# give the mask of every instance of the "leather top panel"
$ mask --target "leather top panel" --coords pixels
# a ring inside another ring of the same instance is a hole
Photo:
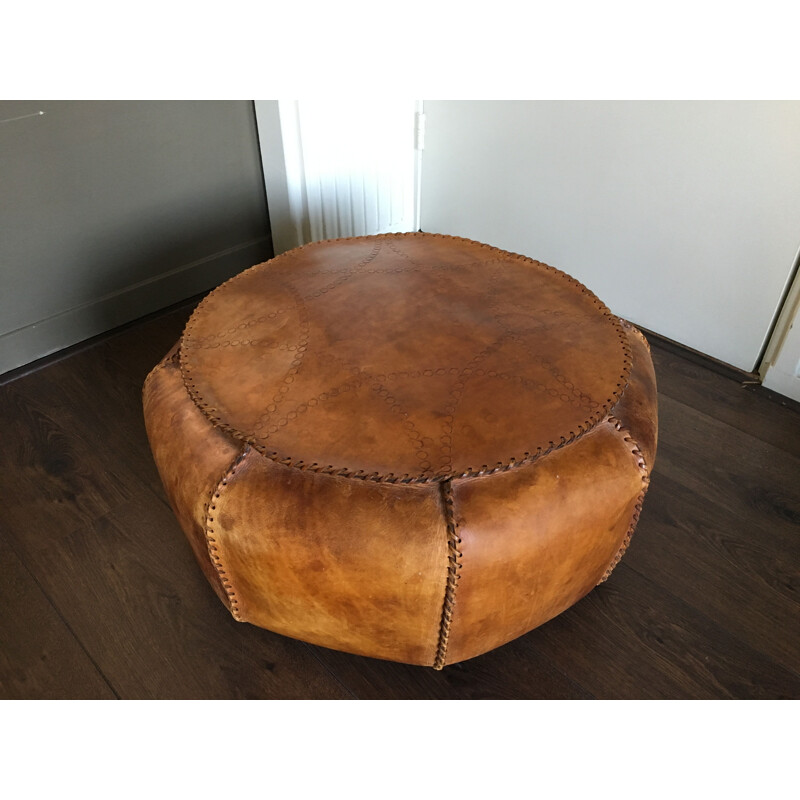
[[[583,285],[550,266],[469,240],[419,232],[335,240],[306,245],[241,273],[210,294],[197,308],[184,331],[180,353],[182,373],[191,398],[212,422],[276,461],[314,470],[332,468],[344,475],[422,481],[467,475],[531,459],[575,438],[601,421],[624,391],[630,370],[630,350],[618,319]]]

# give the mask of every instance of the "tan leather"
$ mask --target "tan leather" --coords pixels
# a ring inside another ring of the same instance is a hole
[[[146,379],[143,395],[144,413],[147,432],[156,464],[169,501],[209,582],[223,601],[230,607],[227,594],[209,554],[206,533],[207,510],[212,495],[230,463],[240,449],[240,445],[213,428],[205,417],[188,398],[176,360],[177,344]]]
[[[310,244],[246,271],[214,291],[195,311],[180,342],[180,373],[173,353],[147,378],[144,408],[154,455],[177,516],[206,574],[235,617],[309,642],[364,655],[438,667],[480,654],[530,630],[570,606],[608,575],[630,541],[654,459],[657,435],[655,380],[645,339],[572,278],[538,262],[466,240],[427,234],[399,234]]]
[[[273,631],[318,644],[359,654],[417,663],[433,663],[436,652],[446,570],[446,534],[437,485],[399,486],[301,471],[274,463],[252,449],[216,502],[213,530],[223,564],[234,578],[236,615]]]
[[[633,362],[629,383],[623,395],[611,412],[612,416],[622,421],[638,444],[647,466],[651,470],[655,460],[657,444],[657,391],[655,374],[648,344],[642,333],[630,323],[623,322],[623,327],[627,334]]]
[[[466,479],[453,482],[462,567],[457,589],[455,614],[447,649],[448,664],[485,652],[540,625],[581,599],[599,582],[626,537],[642,487],[642,474],[638,459],[610,422],[606,421],[565,449],[557,450],[537,462],[490,478]]]
[[[562,273],[537,262],[465,240],[411,235],[342,240],[300,248],[245,272],[203,301],[190,320],[182,339],[181,362],[193,400],[218,425],[273,458],[355,472],[414,476],[458,475],[522,459],[599,422],[622,391],[629,371],[624,334],[616,318],[587,290]]]

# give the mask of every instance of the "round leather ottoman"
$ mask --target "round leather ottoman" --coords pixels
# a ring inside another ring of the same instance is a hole
[[[552,267],[469,240],[421,233],[334,240],[307,245],[243,272],[208,295],[195,310],[179,342],[145,380],[144,411],[152,451],[172,507],[209,582],[235,618],[290,637],[357,654],[439,668],[486,652],[527,632],[568,608],[608,576],[626,548],[637,520],[657,447],[656,386],[648,345],[638,330],[617,318],[584,286]]]

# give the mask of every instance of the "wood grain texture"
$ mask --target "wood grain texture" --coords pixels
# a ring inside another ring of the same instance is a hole
[[[575,607],[530,634],[532,644],[542,651],[559,667],[596,696],[609,699],[723,699],[727,698],[784,699],[797,696],[800,691],[798,676],[742,642],[697,610],[648,578],[640,575],[623,561],[615,570],[614,579],[599,587]]]
[[[274,634],[233,621],[198,570],[188,544],[176,526],[170,508],[159,498],[142,492],[139,498],[49,544],[48,548],[28,548],[24,554],[73,630],[121,697],[148,699],[254,698],[339,698],[349,696],[305,648]]]
[[[659,413],[662,435],[655,472],[665,474],[681,485],[698,493],[706,500],[729,509],[738,515],[742,524],[769,529],[769,536],[797,549],[797,532],[800,526],[800,459],[778,449],[757,437],[740,431],[727,424],[667,396],[659,397]]]
[[[0,542],[3,548],[3,578],[0,585],[0,699],[114,699],[115,693],[62,618],[1,535]]]
[[[593,699],[593,695],[559,669],[542,653],[528,645],[526,636],[474,659],[449,666],[440,671],[387,661],[360,657],[319,647],[312,648],[318,659],[343,681],[359,699],[415,700],[420,699],[518,700],[525,699]]]
[[[800,413],[672,351],[653,343],[660,402],[659,457],[632,546],[609,580],[559,617],[505,646],[442,671],[358,657],[313,646],[234,621],[208,586],[166,501],[147,444],[141,410],[141,386],[145,376],[176,340],[192,308],[188,305],[126,329],[0,386],[0,413],[4,422],[0,452],[0,537],[8,554],[0,594],[0,693],[3,697],[484,699],[695,698],[800,698],[798,611],[800,557]]]
[[[659,394],[677,400],[695,409],[775,447],[800,458],[800,428],[797,411],[790,401],[768,400],[769,393],[763,387],[746,384],[702,365],[666,347],[660,347],[651,340],[651,352],[658,379]]]
[[[645,532],[647,546],[632,548],[624,563],[681,598],[741,640],[791,670],[796,670],[800,662],[800,637],[796,634],[800,617],[800,584],[797,566],[797,541],[783,541],[770,535],[770,530],[755,524],[749,527],[741,526],[737,514],[708,500],[659,473],[654,479],[647,497],[648,513]]]

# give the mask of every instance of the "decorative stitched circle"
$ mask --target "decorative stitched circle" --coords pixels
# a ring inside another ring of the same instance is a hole
[[[208,295],[190,318],[181,341],[181,368],[190,396],[211,422],[271,458],[297,467],[377,480],[428,481],[497,471],[525,462],[575,439],[603,419],[624,391],[630,370],[630,353],[620,323],[592,293],[566,274],[537,261],[465,239],[418,233],[331,240],[303,246],[243,272]]]

